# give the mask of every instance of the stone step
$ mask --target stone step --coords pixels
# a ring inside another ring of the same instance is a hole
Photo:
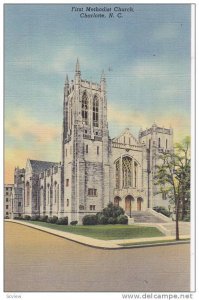
[[[165,221],[161,219],[156,216],[155,216],[149,212],[139,211],[135,211],[137,212],[131,212],[131,217],[134,218],[134,222],[137,223],[166,223]],[[127,213],[128,216],[130,216],[130,213]]]

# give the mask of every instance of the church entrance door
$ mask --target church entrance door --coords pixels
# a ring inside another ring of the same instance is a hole
[[[141,206],[142,200],[142,198],[138,198],[137,201],[137,211],[141,211],[141,208],[142,204]]]
[[[132,208],[132,201],[135,199],[130,195],[128,195],[125,199],[125,211],[127,214],[131,216],[131,210],[132,212],[131,206]]]

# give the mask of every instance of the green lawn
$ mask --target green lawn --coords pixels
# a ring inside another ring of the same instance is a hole
[[[136,238],[151,237],[155,237],[164,236],[164,234],[154,227],[146,227],[135,225],[97,225],[83,226],[79,225],[73,226],[61,225],[53,224],[37,221],[25,221],[32,224],[33,224],[58,230],[63,231],[94,238],[99,239],[106,240],[125,239]]]

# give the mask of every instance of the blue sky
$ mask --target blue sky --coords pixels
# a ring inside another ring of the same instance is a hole
[[[60,142],[62,117],[63,88],[66,72],[71,80],[74,75],[74,70],[77,57],[79,57],[83,79],[91,80],[95,82],[99,81],[103,68],[107,79],[108,113],[109,128],[111,137],[118,135],[124,128],[129,127],[136,136],[140,127],[144,128],[149,127],[155,121],[161,126],[170,126],[174,128],[175,140],[179,140],[190,132],[190,104],[191,98],[190,83],[191,43],[190,39],[191,21],[191,5],[134,5],[134,12],[124,14],[122,18],[106,19],[81,19],[78,13],[71,13],[71,5],[15,5],[5,5],[4,19],[5,91],[5,136],[6,158],[9,162],[8,169],[12,169],[14,165],[24,164],[26,157],[60,161]],[[128,3],[119,7],[130,7]],[[120,6],[107,4],[106,7]],[[96,5],[102,8],[106,5]],[[79,3],[78,7],[84,7]]]

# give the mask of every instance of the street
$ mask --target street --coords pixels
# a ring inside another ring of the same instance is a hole
[[[178,245],[150,247],[133,249],[115,250],[109,250],[97,249],[81,245],[53,235],[37,230],[17,224],[5,222],[4,253],[4,288],[5,292],[37,292],[41,291],[72,292],[97,292],[102,291],[106,292],[110,291],[115,292],[147,292],[151,291],[155,292],[174,291],[190,291],[190,244]]]

